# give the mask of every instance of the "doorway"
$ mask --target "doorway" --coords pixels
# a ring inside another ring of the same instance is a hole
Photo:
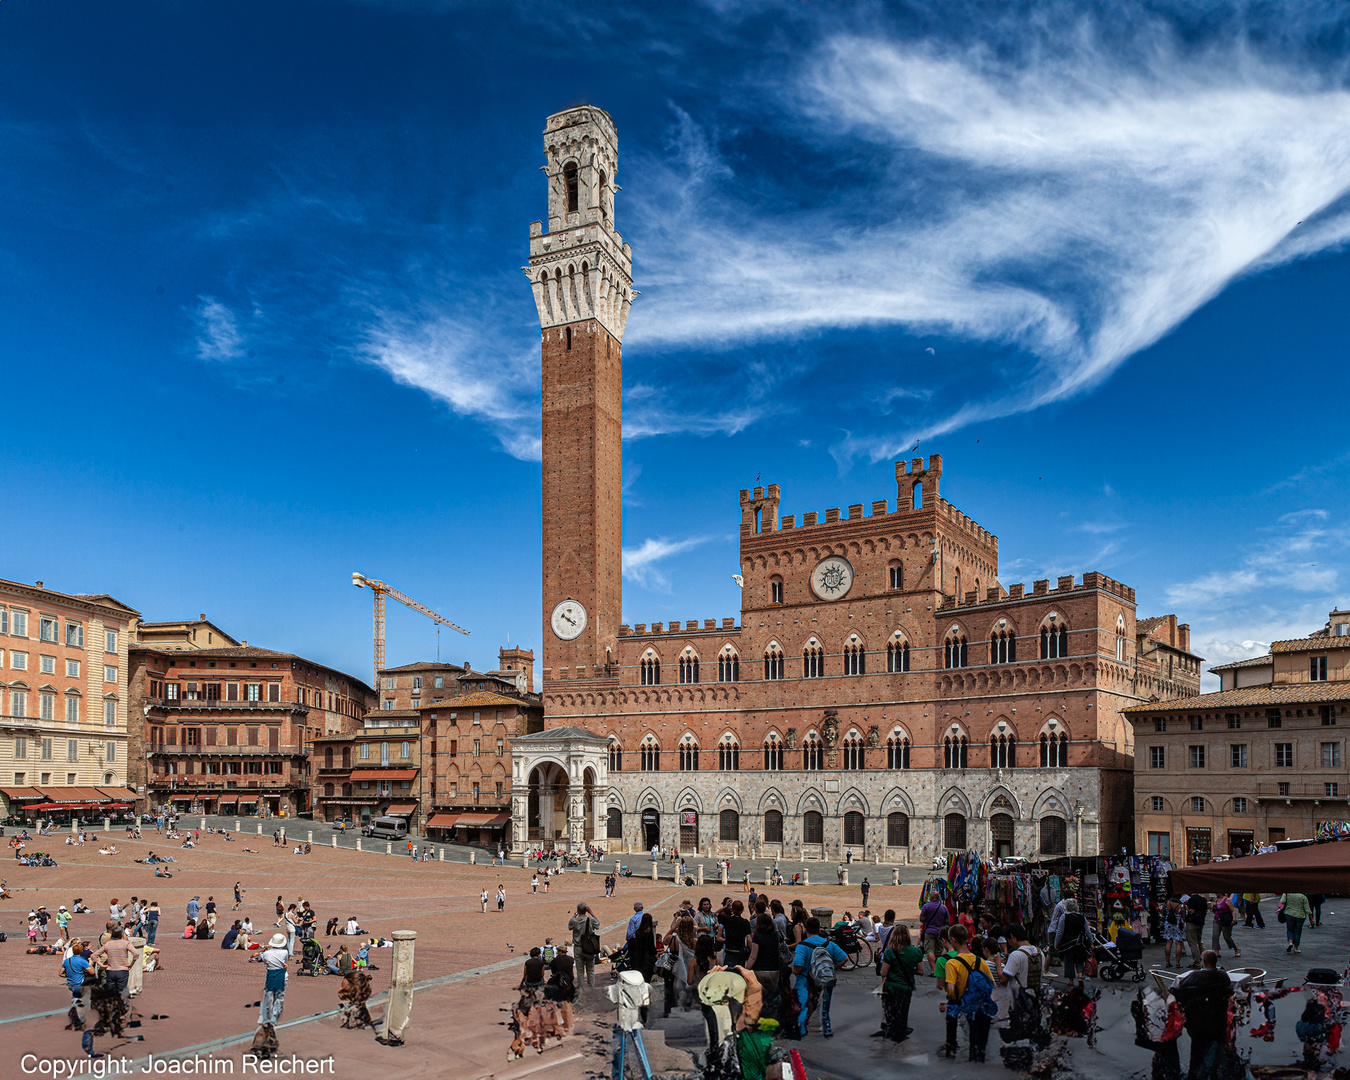
[[[643,842],[644,849],[649,851],[653,847],[660,847],[660,836],[659,813],[656,809],[647,809],[642,811],[642,820]]]
[[[1003,858],[1014,854],[1013,846],[1014,834],[1014,822],[1011,816],[1007,814],[995,814],[991,820],[991,827],[993,854],[994,858]]]
[[[1187,865],[1194,865],[1209,862],[1212,854],[1211,839],[1211,828],[1188,827],[1186,831],[1187,847]]]
[[[698,851],[698,815],[696,811],[690,810],[685,810],[680,812],[680,831],[679,848],[682,854],[687,853],[692,854]]]
[[[1234,858],[1247,856],[1251,854],[1254,846],[1254,830],[1241,830],[1229,829],[1228,833],[1229,855]]]

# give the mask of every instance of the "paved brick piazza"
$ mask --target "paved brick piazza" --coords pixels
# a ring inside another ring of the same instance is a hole
[[[373,1069],[393,1067],[406,1076],[515,1077],[548,1064],[540,1075],[571,1079],[598,1068],[601,1045],[591,1036],[608,1034],[608,1019],[597,1024],[593,998],[579,1008],[578,1038],[508,1066],[505,1057],[509,1036],[500,1025],[520,973],[518,957],[547,936],[566,940],[566,923],[579,899],[587,899],[606,928],[626,920],[636,899],[655,907],[659,926],[681,896],[725,895],[719,883],[688,891],[639,877],[621,880],[616,898],[604,899],[602,877],[572,871],[552,879],[549,893],[530,893],[530,873],[520,868],[426,862],[343,848],[315,847],[309,857],[286,854],[267,837],[241,835],[234,843],[206,835],[199,849],[187,850],[152,834],[138,843],[114,834],[119,856],[99,856],[96,844],[66,848],[63,835],[39,839],[28,848],[55,851],[57,868],[4,867],[14,899],[0,902],[0,927],[8,934],[0,1004],[0,1076],[19,1076],[21,1055],[81,1060],[78,1034],[64,1030],[69,999],[56,958],[24,954],[26,912],[40,903],[52,910],[81,896],[94,913],[74,917],[75,935],[97,937],[112,896],[127,904],[132,895],[159,900],[163,915],[158,940],[165,969],[145,976],[144,993],[133,1002],[140,1042],[98,1038],[96,1050],[140,1062],[149,1054],[209,1053],[235,1062],[234,1075],[241,1075],[242,1056],[255,1028],[263,969],[215,943],[180,939],[187,900],[214,895],[220,907],[219,934],[230,925],[233,882],[240,880],[247,891],[243,909],[260,929],[273,927],[275,897],[310,900],[323,927],[329,917],[356,915],[363,927],[384,937],[401,928],[418,931],[415,969],[418,988],[405,1047],[391,1050],[375,1043],[371,1031],[345,1031],[329,1016],[281,1029],[282,1054],[335,1058],[333,1076],[370,1078]],[[336,1010],[339,979],[297,977],[291,970],[282,1025]],[[840,909],[857,905],[857,887],[775,888],[773,894]],[[914,907],[918,885],[873,886],[871,907],[877,910],[904,900],[903,911]],[[151,849],[176,856],[173,880],[156,879],[151,868],[133,863]],[[479,892],[502,881],[507,889],[506,914],[480,913]],[[374,991],[388,988],[391,950],[372,950]],[[620,929],[603,934],[607,944],[623,940]],[[833,868],[817,864],[813,872],[833,876]],[[319,939],[329,946],[346,938]]]

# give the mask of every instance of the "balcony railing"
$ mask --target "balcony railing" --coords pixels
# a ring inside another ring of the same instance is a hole
[[[230,780],[214,776],[198,777],[151,777],[147,782],[147,786],[155,790],[169,790],[187,793],[210,790],[237,791],[263,790],[301,786],[308,786],[304,778],[289,779],[283,777],[243,780]]]
[[[1330,781],[1336,785],[1335,793],[1327,794],[1326,781],[1290,781],[1286,782],[1260,782],[1256,784],[1255,797],[1259,800],[1277,801],[1281,799],[1318,800],[1331,802],[1350,801],[1350,784],[1344,780]]]
[[[197,745],[155,745],[146,750],[146,757],[153,757],[157,755],[176,756],[190,755],[197,756],[245,757],[252,756],[307,756],[309,752],[307,747],[293,744],[282,744],[275,747],[263,746]]]

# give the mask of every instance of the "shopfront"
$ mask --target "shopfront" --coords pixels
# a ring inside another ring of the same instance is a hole
[[[653,808],[643,809],[641,819],[644,841],[644,849],[650,850],[651,848],[660,846],[660,816],[658,811]]]

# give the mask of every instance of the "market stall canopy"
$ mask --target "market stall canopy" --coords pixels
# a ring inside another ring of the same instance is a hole
[[[511,816],[509,812],[491,813],[480,813],[469,812],[460,815],[456,823],[457,826],[465,827],[502,827],[510,821]]]
[[[116,800],[133,802],[141,798],[136,793],[125,787],[121,787],[99,786],[97,790],[110,798]]]
[[[1335,842],[1264,854],[1258,854],[1203,866],[1181,868],[1170,871],[1170,888],[1174,893],[1289,892],[1343,894],[1350,893],[1350,842]]]
[[[416,812],[417,808],[417,803],[408,803],[406,804],[393,804],[388,807],[386,814],[390,816],[407,816]]]
[[[427,827],[436,828],[449,828],[454,826],[459,815],[452,813],[438,813],[433,815],[427,823]]]

